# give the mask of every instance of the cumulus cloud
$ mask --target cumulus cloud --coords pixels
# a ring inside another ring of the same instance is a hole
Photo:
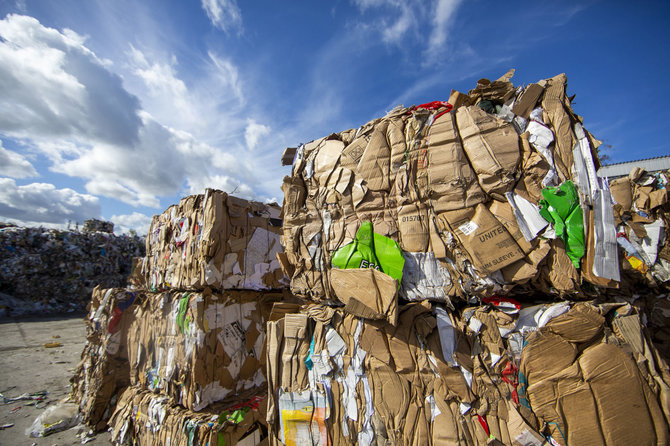
[[[67,28],[62,32],[42,26],[36,19],[27,16],[9,15],[0,22],[0,83],[3,87],[0,97],[0,130],[12,136],[28,138],[38,134],[47,137],[65,137],[72,136],[115,144],[132,144],[136,140],[141,122],[138,117],[139,101],[123,89],[121,78],[110,72],[96,56],[84,46],[85,39]]]
[[[111,63],[102,61],[86,47],[84,38],[69,30],[60,31],[45,27],[32,17],[10,15],[0,21],[0,85],[4,86],[0,101],[0,133],[29,142],[49,158],[51,171],[86,180],[85,186],[87,193],[114,198],[132,205],[159,207],[159,197],[187,192],[216,183],[252,193],[253,175],[243,156],[234,156],[199,138],[192,133],[163,123],[140,107],[140,100],[125,89],[120,77],[110,71]],[[153,104],[167,116],[173,110],[194,116],[190,123],[198,121],[197,110],[186,85],[176,74],[176,58],[164,63],[148,60],[142,52],[131,47],[130,53],[134,71],[155,97],[166,97],[165,102]],[[225,83],[238,104],[242,94],[236,67],[228,61],[212,54],[212,76]],[[244,132],[245,120],[238,117],[239,137]],[[229,151],[244,147],[240,141],[236,146],[226,147]],[[215,109],[220,103],[207,103]],[[179,124],[181,119],[175,118],[172,124]]]
[[[4,148],[0,139],[0,175],[16,178],[24,178],[37,176],[37,172],[31,163],[22,155],[13,151]]]
[[[255,149],[262,138],[270,134],[271,129],[267,126],[259,123],[252,119],[247,119],[247,125],[245,131],[245,139],[247,147],[251,150]]]
[[[202,6],[213,25],[227,33],[233,31],[241,33],[243,29],[241,12],[237,4],[236,0],[202,0]]]
[[[134,212],[131,214],[117,215],[113,215],[109,220],[114,223],[114,232],[117,234],[127,234],[130,230],[134,230],[138,235],[145,236],[148,232],[151,223],[152,217],[138,212]]]
[[[68,221],[83,223],[86,219],[99,217],[101,210],[98,198],[87,194],[81,194],[69,188],[57,189],[53,184],[43,183],[34,183],[18,187],[13,179],[5,178],[0,178],[0,214],[6,220],[28,226],[39,224],[56,225],[63,225]]]

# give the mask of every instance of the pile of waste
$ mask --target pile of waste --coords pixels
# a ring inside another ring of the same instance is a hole
[[[88,226],[86,222],[84,231],[8,226],[0,229],[0,293],[7,295],[7,299],[2,299],[2,305],[5,315],[16,315],[29,312],[83,311],[89,301],[93,288],[99,284],[106,287],[124,286],[132,270],[132,258],[144,256],[144,241],[141,237],[125,235],[116,236],[109,231],[98,231],[96,225]],[[105,222],[104,229],[113,230],[113,223]]]
[[[114,440],[119,443],[193,444],[195,438],[203,444],[236,444],[241,439],[253,445],[266,436],[265,413],[258,410],[268,390],[262,363],[266,327],[274,302],[291,302],[276,255],[279,250],[280,207],[235,198],[209,188],[205,194],[188,197],[154,218],[147,240],[147,256],[139,261],[132,288],[94,288],[87,320],[87,342],[72,382],[72,398],[78,404],[83,422],[96,431],[111,427]]]
[[[565,74],[517,88],[511,83],[512,72],[493,82],[483,79],[467,94],[453,91],[449,99],[395,110],[356,129],[337,133],[286,151],[281,161],[293,170],[283,181],[284,201],[282,208],[236,199],[216,190],[186,198],[153,220],[147,239],[147,254],[133,275],[134,289],[95,289],[87,321],[89,339],[72,384],[84,421],[99,431],[108,425],[117,444],[218,444],[511,445],[667,444],[670,421],[670,325],[670,244],[665,234],[669,210],[667,187],[670,172],[648,173],[638,169],[612,182],[597,177],[599,143],[583,126],[582,119],[572,111]]]

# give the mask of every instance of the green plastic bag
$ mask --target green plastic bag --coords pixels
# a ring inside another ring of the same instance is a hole
[[[397,280],[399,286],[400,285],[404,264],[404,257],[401,249],[397,243],[389,238],[373,232],[372,222],[364,222],[358,230],[354,241],[342,247],[335,251],[332,257],[332,266],[340,269],[359,268],[374,268],[381,271]]]
[[[553,224],[557,235],[564,243],[568,257],[570,258],[575,268],[579,269],[580,265],[580,261],[585,252],[583,213],[581,208],[577,189],[573,183],[569,180],[556,187],[544,188],[541,193],[544,199],[539,201],[541,216]]]

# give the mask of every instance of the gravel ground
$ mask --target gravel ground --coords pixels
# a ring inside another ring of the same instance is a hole
[[[13,423],[13,426],[0,430],[0,445],[68,445],[81,444],[81,439],[76,435],[87,430],[80,425],[66,431],[55,433],[43,438],[32,438],[25,435],[25,431],[46,408],[57,403],[68,395],[70,390],[69,380],[78,364],[86,339],[85,327],[81,315],[75,316],[67,315],[58,317],[10,319],[0,319],[0,393],[9,398],[44,390],[48,392],[47,399],[36,406],[34,401],[20,401],[4,404],[0,400],[0,426]],[[102,432],[86,445],[110,445],[110,433]],[[45,348],[44,344],[56,342],[63,345],[55,348]]]

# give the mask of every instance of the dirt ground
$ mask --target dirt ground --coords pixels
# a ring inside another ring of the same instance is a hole
[[[24,319],[0,319],[0,392],[7,398],[16,397],[24,393],[31,393],[43,390],[48,391],[47,399],[36,406],[34,401],[18,401],[5,404],[0,399],[0,426],[13,422],[14,426],[0,430],[0,445],[68,445],[81,444],[81,439],[76,435],[86,429],[81,425],[66,431],[55,433],[43,438],[32,438],[25,435],[25,431],[44,410],[67,396],[70,390],[69,380],[78,364],[85,342],[85,327],[81,316],[70,316]],[[110,434],[107,432],[102,432],[86,445],[110,445]],[[63,345],[55,348],[45,348],[44,343],[57,342]]]

